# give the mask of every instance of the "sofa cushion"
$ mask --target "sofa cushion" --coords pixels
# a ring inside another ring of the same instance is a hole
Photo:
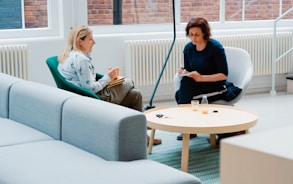
[[[50,140],[53,139],[53,138],[45,134],[34,129],[14,121],[7,119],[4,118],[0,118],[0,147],[5,146],[9,146],[17,144],[21,144],[31,142],[46,140]]]
[[[100,100],[86,97],[79,97],[68,100],[64,103],[62,118],[62,140],[89,152],[93,153],[107,160],[112,160],[127,161],[146,158],[146,149],[147,145],[146,134],[146,119],[144,114],[138,111],[118,105]]]
[[[125,162],[109,161],[106,166],[103,170],[108,173],[115,172],[115,179],[109,183],[115,183],[150,184],[201,184],[201,180],[193,175],[186,173],[174,168],[154,161],[148,160],[135,160],[137,161]],[[106,176],[109,177],[110,175]]]
[[[88,184],[99,183],[114,184],[121,183],[134,184],[155,183],[162,184],[166,183],[170,184],[174,183],[178,184],[182,183],[195,184],[201,183],[199,179],[191,175],[165,165],[149,160],[142,160],[127,162],[112,162],[106,161],[94,155],[63,142],[55,140],[51,141],[44,141],[6,147],[0,147],[0,177],[2,183],[43,184]]]
[[[9,119],[11,119],[36,129],[43,132],[56,139],[60,139],[61,135],[61,121],[62,107],[65,101],[70,98],[79,96],[79,95],[56,88],[45,85],[38,83],[27,81],[23,82],[20,82],[13,85],[10,90],[9,105]]]
[[[0,103],[0,117],[8,118],[8,113],[9,109],[8,108],[9,100],[8,96],[9,96],[10,87],[15,83],[23,80],[20,79],[3,73],[0,73]]]

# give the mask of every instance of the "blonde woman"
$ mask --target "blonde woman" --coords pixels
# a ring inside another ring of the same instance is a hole
[[[129,79],[125,79],[123,83],[110,88],[106,87],[111,81],[118,77],[117,68],[110,68],[101,78],[97,79],[95,69],[92,63],[92,58],[91,60],[90,54],[95,43],[92,32],[88,27],[83,26],[79,26],[72,29],[69,36],[67,43],[61,54],[59,55],[58,60],[59,62],[58,69],[62,76],[63,75],[66,80],[80,87],[88,89],[94,92],[99,95],[102,100],[121,105],[142,112],[143,110],[142,99],[142,95],[140,91],[134,87],[133,81]],[[161,144],[161,139],[156,139],[154,144]]]

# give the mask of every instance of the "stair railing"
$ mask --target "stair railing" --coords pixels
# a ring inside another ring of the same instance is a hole
[[[276,54],[277,52],[276,44],[277,42],[277,23],[285,16],[293,10],[293,7],[281,15],[276,19],[274,21],[273,37],[272,44],[272,88],[270,94],[272,95],[276,95],[275,83],[276,67],[277,62],[279,62],[282,58],[288,54],[293,50],[293,46],[286,51],[280,56],[277,58]]]

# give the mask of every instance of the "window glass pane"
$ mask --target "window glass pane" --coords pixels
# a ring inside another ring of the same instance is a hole
[[[289,10],[289,9],[293,7],[293,0],[283,0],[282,8],[282,12],[284,13]],[[288,15],[283,18],[285,19],[293,19],[293,11],[292,11],[288,14],[286,14]]]
[[[21,0],[12,0],[8,1],[0,1],[0,29],[15,29],[22,28],[22,21],[21,4]]]
[[[122,20],[123,24],[139,24],[160,23],[168,23],[172,22],[172,0],[142,0],[134,1],[136,0],[130,1],[124,0],[123,3],[122,16]]]
[[[120,24],[137,24],[160,23],[172,23],[172,0],[88,0],[88,18],[89,16],[88,25],[113,25],[116,19],[115,14],[120,13]],[[269,20],[276,19],[279,15],[279,0],[245,0],[245,1],[243,10],[243,0],[225,0],[225,21],[242,21],[242,16],[246,20]],[[180,11],[181,13],[180,22],[187,22],[192,17],[196,17],[200,16],[205,17],[208,21],[217,22],[219,21],[220,13],[220,0],[203,0],[199,1],[191,0],[180,0]],[[293,0],[283,0],[282,5],[282,13],[293,7]],[[292,18],[293,12],[284,18]],[[116,7],[120,5],[118,9],[114,7],[116,3]],[[117,5],[118,2],[123,3]]]
[[[220,4],[219,6],[220,1],[218,0],[203,0],[199,1],[189,0],[181,0],[181,22],[188,22],[190,18],[195,17],[203,17],[209,21],[216,22],[220,21],[219,20],[219,18]]]
[[[170,23],[173,21],[172,12],[172,0],[121,0],[122,6],[118,7],[114,5],[120,1],[118,0],[88,0],[88,24],[92,26],[93,25],[110,25],[114,24],[114,13],[119,13],[119,7],[121,12],[120,20],[121,24],[139,24]]]
[[[242,1],[240,0],[226,0],[225,3],[225,21],[241,21],[242,19]]]
[[[245,1],[245,20],[269,20],[276,19],[279,15],[279,1],[273,0],[253,0],[249,1]]]
[[[91,25],[112,25],[113,23],[113,0],[88,0],[88,24]]]
[[[47,0],[23,0],[23,4],[22,5],[22,0],[6,0],[4,1],[0,1],[0,29],[12,29],[33,28],[39,28],[48,27],[47,5]],[[24,13],[22,13],[22,8],[23,10]],[[23,19],[24,21],[24,26],[23,23]],[[24,14],[24,19],[23,17]]]
[[[25,28],[41,28],[48,27],[48,23],[47,6],[47,0],[24,0],[24,10],[25,24]]]
[[[279,7],[280,5],[278,0],[245,0],[245,11],[244,20],[271,20],[276,19],[279,15]],[[243,1],[235,0],[226,0],[225,8],[226,12],[225,13],[226,21],[242,21],[243,6],[242,5]],[[282,3],[282,10],[283,14],[285,12],[292,7],[293,7],[293,0],[283,0]],[[286,18],[292,18],[292,12],[291,14],[285,17]]]

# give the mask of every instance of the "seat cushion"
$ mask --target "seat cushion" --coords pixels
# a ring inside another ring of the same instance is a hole
[[[183,172],[179,170],[157,162],[149,160],[136,160],[138,161],[124,162],[115,162],[113,161],[108,163],[104,170],[110,173],[111,171],[119,174],[115,174],[116,180],[112,180],[111,183],[125,183],[138,184],[136,183],[145,184],[201,184],[201,180],[193,175]]]
[[[30,142],[40,141],[47,140],[52,140],[53,138],[41,132],[29,127],[14,121],[8,119],[2,118],[0,118],[0,147],[5,146],[9,146],[18,144],[22,144]]]
[[[44,141],[6,147],[0,147],[0,177],[2,183],[43,184],[68,184],[86,184],[101,183],[114,184],[121,183],[136,184],[151,183],[170,184],[174,183],[178,184],[182,183],[195,184],[201,183],[199,179],[191,175],[165,165],[149,160],[140,160],[128,162],[112,162],[106,161],[92,154],[77,148],[69,144],[56,140],[51,141]]]

